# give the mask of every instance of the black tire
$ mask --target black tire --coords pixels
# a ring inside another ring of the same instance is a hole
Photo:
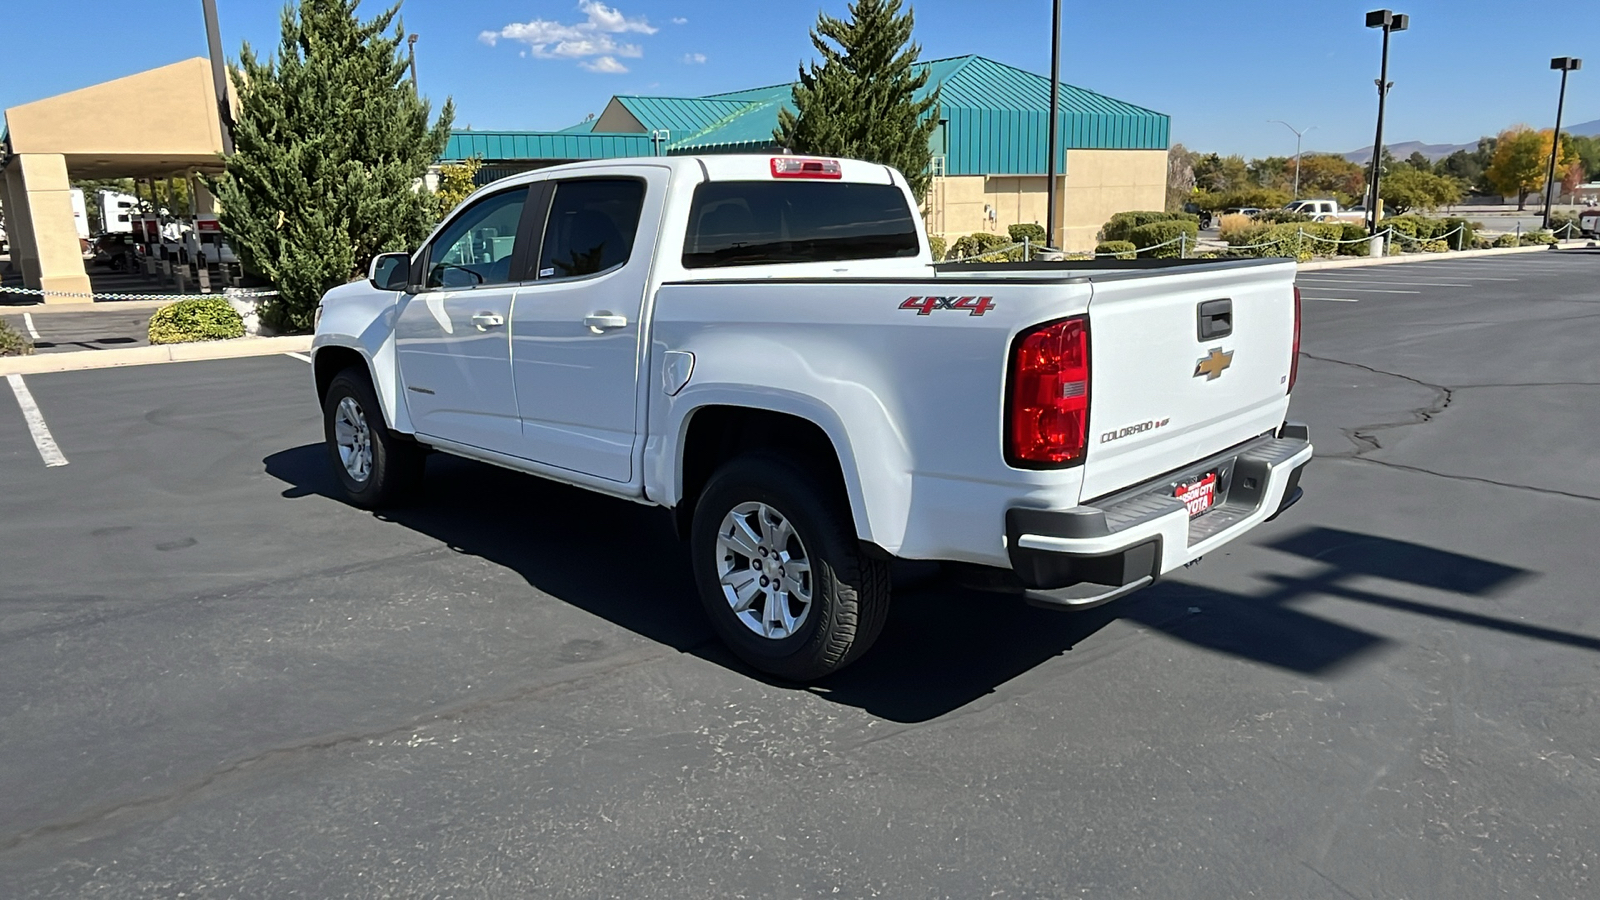
[[[350,503],[363,508],[375,508],[400,502],[415,491],[423,474],[425,454],[420,446],[393,433],[386,426],[381,407],[365,371],[357,367],[350,367],[337,374],[330,383],[323,405],[325,443],[331,468]],[[341,403],[348,398],[359,408],[367,427],[371,453],[367,476],[363,479],[353,476],[343,462],[336,436],[336,419]]]
[[[741,660],[761,671],[795,681],[811,681],[833,673],[859,658],[874,642],[885,624],[891,592],[889,563],[866,555],[857,537],[845,498],[805,467],[783,457],[750,456],[728,462],[711,477],[697,503],[689,537],[693,568],[706,612],[719,636]],[[718,533],[734,508],[747,503],[765,504],[788,520],[809,558],[811,603],[799,625],[787,637],[775,638],[760,635],[736,614],[720,583]]]

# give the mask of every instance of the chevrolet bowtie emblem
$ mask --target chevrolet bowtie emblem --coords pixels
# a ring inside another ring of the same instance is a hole
[[[1221,373],[1230,366],[1233,354],[1232,350],[1225,353],[1218,347],[1211,349],[1206,357],[1198,360],[1193,377],[1205,376],[1207,381],[1212,381],[1220,377]]]

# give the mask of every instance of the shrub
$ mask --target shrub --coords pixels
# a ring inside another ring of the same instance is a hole
[[[1118,259],[1132,259],[1136,257],[1137,246],[1129,241],[1106,241],[1096,245],[1095,254],[1101,256],[1112,255]]]
[[[1578,230],[1577,216],[1571,214],[1558,212],[1552,212],[1550,219],[1550,231],[1564,239],[1576,234]]]
[[[1340,244],[1338,248],[1338,255],[1355,256],[1370,256],[1370,243],[1366,227],[1362,224],[1353,222],[1341,222],[1340,227],[1340,240],[1350,242]]]
[[[242,317],[222,297],[206,297],[180,301],[159,309],[151,318],[149,325],[149,340],[151,344],[163,344],[236,338],[245,335]]]
[[[1445,240],[1434,239],[1423,243],[1421,249],[1425,252],[1436,253],[1449,251],[1452,249],[1449,243]]]
[[[1146,258],[1179,258],[1186,246],[1194,249],[1198,234],[1198,221],[1178,220],[1152,222],[1131,229],[1126,239],[1138,248],[1138,256]],[[1188,237],[1186,241],[1179,241],[1184,234]]]
[[[1161,222],[1188,222],[1194,224],[1197,232],[1199,217],[1195,214],[1178,212],[1172,213],[1161,211],[1128,211],[1114,214],[1101,229],[1101,240],[1109,241],[1132,240],[1131,233],[1134,229]]]
[[[1224,240],[1228,239],[1230,234],[1246,229],[1257,227],[1259,223],[1251,217],[1244,214],[1236,213],[1221,216],[1219,220],[1219,230]]]
[[[1444,239],[1449,243],[1452,249],[1460,248],[1465,249],[1475,246],[1477,239],[1477,229],[1481,226],[1459,217],[1448,217],[1443,220],[1446,226],[1440,237],[1459,227],[1463,230],[1459,236],[1453,235]]]
[[[1011,242],[1020,243],[1026,240],[1034,247],[1047,246],[1048,240],[1044,227],[1035,223],[1021,223],[1008,226],[1008,232]]]
[[[971,262],[992,262],[1021,261],[1022,255],[1021,247],[1005,252],[996,252],[1012,243],[1007,235],[980,232],[967,235],[957,239],[948,252],[948,257],[953,260],[965,260]]]
[[[1273,225],[1260,223],[1254,228],[1236,232],[1228,238],[1233,254],[1254,257],[1294,257],[1302,262],[1319,255],[1334,256],[1342,246],[1333,242],[1344,238],[1344,224],[1335,222],[1293,222]]]
[[[1519,246],[1519,240],[1516,234],[1509,233],[1498,236],[1493,242],[1493,247],[1498,248],[1509,248]]]
[[[1256,221],[1271,224],[1278,224],[1304,222],[1311,222],[1314,218],[1306,213],[1279,208],[1267,209],[1254,217]]]
[[[1495,244],[1495,240],[1483,235],[1475,235],[1472,244],[1470,245],[1471,249],[1487,249],[1492,248]]]
[[[1542,231],[1529,232],[1522,235],[1521,242],[1522,246],[1545,245],[1552,245],[1558,240],[1552,232],[1540,230]]]
[[[937,236],[929,236],[929,241],[932,258],[936,262],[941,260],[945,257],[947,246],[945,239]]]
[[[29,355],[34,352],[34,347],[30,338],[24,333],[14,330],[5,320],[0,320],[0,357]]]

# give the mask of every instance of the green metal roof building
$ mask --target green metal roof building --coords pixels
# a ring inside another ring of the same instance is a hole
[[[556,132],[454,132],[443,156],[446,161],[478,156],[485,162],[478,178],[484,182],[514,172],[571,161],[635,156],[759,152],[778,149],[773,139],[780,109],[791,104],[792,84],[784,84],[692,98],[615,95],[597,119]],[[942,179],[979,178],[983,194],[1043,194],[1048,138],[1050,79],[979,56],[962,56],[919,64],[931,75],[923,93],[940,90],[939,124],[931,139],[935,175]],[[1149,151],[1160,156],[1160,177],[1163,193],[1170,120],[1167,115],[1064,83],[1061,87],[1057,172],[1067,172],[1066,197],[1071,203],[1073,157],[1087,151]],[[930,195],[929,227],[936,232],[981,230],[988,227],[1003,229],[1002,218],[1028,222],[1031,205],[1019,197],[1009,215],[1001,215],[1002,203],[984,201],[981,216],[958,216],[960,224],[947,223],[946,204],[979,203],[936,195]],[[990,184],[1009,176],[1038,176],[1038,184]],[[974,185],[944,185],[944,193],[970,194]],[[1144,205],[1160,207],[1165,193]],[[1090,168],[1106,168],[1099,159]],[[1042,219],[1042,206],[1031,220]]]

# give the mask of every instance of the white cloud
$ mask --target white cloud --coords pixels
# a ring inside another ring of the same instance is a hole
[[[643,48],[637,44],[618,41],[613,35],[632,33],[648,35],[658,32],[643,16],[629,17],[617,9],[597,0],[580,0],[578,8],[585,16],[585,20],[569,24],[543,19],[509,23],[497,31],[482,31],[479,36],[480,42],[492,47],[503,39],[525,43],[529,49],[521,53],[544,59],[575,59],[583,68],[596,72],[619,73],[629,71],[615,57],[638,58],[643,56]]]
[[[615,74],[627,73],[629,69],[611,56],[601,56],[591,61],[586,60],[579,62],[580,67],[592,72]]]
[[[707,60],[707,56],[703,53],[687,53],[682,59],[683,64],[704,64]]]
[[[681,17],[674,17],[670,20],[673,25],[683,25],[688,23],[688,19],[680,16]]]

